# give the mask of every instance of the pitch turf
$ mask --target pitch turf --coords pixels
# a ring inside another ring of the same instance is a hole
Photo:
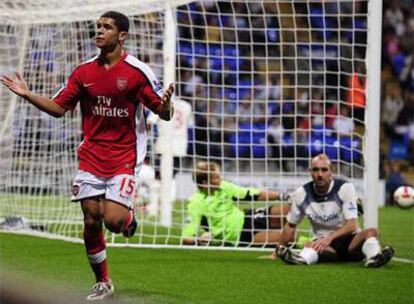
[[[394,245],[396,252],[396,256],[412,262],[405,263],[395,260],[385,267],[378,269],[366,269],[359,263],[347,264],[304,266],[286,266],[280,261],[262,260],[257,258],[264,253],[256,252],[235,252],[188,250],[120,248],[108,248],[110,267],[116,290],[116,296],[110,303],[273,303],[359,303],[414,303],[414,210],[400,210],[396,208],[385,208],[380,211],[380,227],[382,231],[382,243]],[[62,286],[82,296],[86,295],[93,282],[93,278],[88,266],[82,245],[42,239],[32,237],[0,233],[0,252],[2,285],[17,276],[19,281],[13,281],[15,285],[24,285],[22,277],[32,285],[33,281],[43,281],[42,289],[47,293],[53,293],[54,289],[45,284]],[[63,303],[58,297],[53,303]]]

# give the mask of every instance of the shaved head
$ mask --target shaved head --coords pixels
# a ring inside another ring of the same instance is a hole
[[[315,191],[319,194],[325,195],[328,191],[332,180],[333,179],[332,166],[331,160],[329,158],[326,154],[320,154],[311,159],[311,164],[309,170],[314,183]]]
[[[318,155],[312,158],[311,163],[311,168],[313,167],[316,162],[321,161],[327,163],[330,168],[332,168],[332,163],[329,157],[325,154],[318,154]]]

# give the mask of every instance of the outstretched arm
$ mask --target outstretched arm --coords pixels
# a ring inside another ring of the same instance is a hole
[[[265,190],[261,190],[258,196],[257,195],[257,200],[261,201],[268,200],[276,200],[280,197],[279,196],[278,192]]]
[[[173,106],[171,102],[171,98],[174,92],[174,85],[171,83],[168,88],[164,93],[162,97],[162,101],[163,107],[162,111],[158,114],[161,119],[168,121],[172,118],[174,111],[174,110]]]
[[[59,117],[63,116],[66,110],[57,104],[51,99],[34,94],[30,91],[26,82],[20,74],[16,73],[14,77],[10,76],[3,75],[0,80],[8,89],[17,95],[25,99],[30,103],[42,111],[47,113],[55,117]]]
[[[195,245],[196,243],[196,238],[183,238],[182,240],[182,244],[185,245]]]
[[[261,190],[257,198],[257,200],[261,201],[268,200],[276,200],[287,201],[289,197],[290,196],[286,193],[282,193],[274,191],[265,190]]]

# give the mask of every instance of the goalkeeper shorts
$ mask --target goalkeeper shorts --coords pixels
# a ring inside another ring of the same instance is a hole
[[[255,234],[266,230],[270,229],[270,220],[269,216],[271,207],[267,208],[261,208],[251,209],[245,210],[244,221],[243,228],[239,240],[239,246],[246,246],[250,244]]]

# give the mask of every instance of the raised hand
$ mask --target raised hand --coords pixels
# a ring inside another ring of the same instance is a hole
[[[164,105],[164,109],[167,108],[171,108],[171,98],[173,94],[175,89],[174,90],[174,85],[171,83],[168,88],[168,89],[164,91],[164,93],[162,97],[162,101]]]
[[[173,114],[173,106],[171,100],[171,98],[174,92],[174,85],[171,83],[168,88],[169,89],[165,90],[163,95],[161,98],[162,103],[163,105],[163,109],[161,113],[159,113],[160,118],[164,119],[165,120],[169,120],[172,118]]]
[[[4,85],[14,93],[22,97],[26,97],[29,93],[29,89],[27,84],[25,80],[22,77],[20,73],[16,72],[14,76],[9,76],[3,75],[0,79],[0,80],[3,84]]]

